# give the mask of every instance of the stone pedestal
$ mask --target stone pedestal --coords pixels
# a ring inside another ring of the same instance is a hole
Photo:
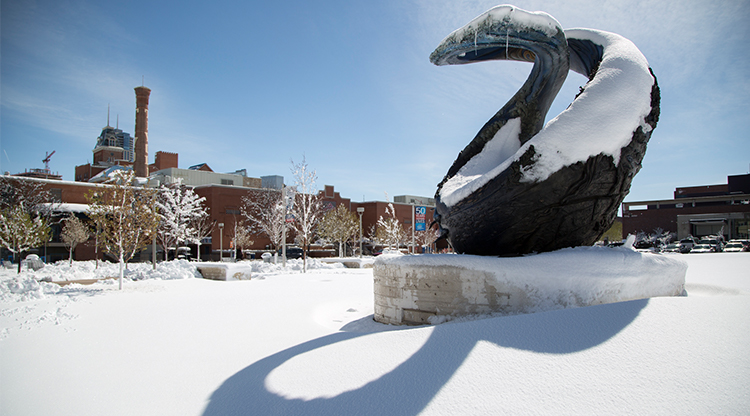
[[[520,257],[509,258],[463,255],[388,256],[377,258],[374,267],[374,319],[381,323],[415,325],[437,323],[457,317],[478,314],[517,314],[609,303],[660,296],[678,296],[684,294],[684,282],[687,265],[677,257],[639,252],[627,248],[582,247]]]

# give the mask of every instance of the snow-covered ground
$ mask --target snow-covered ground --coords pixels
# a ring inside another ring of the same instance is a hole
[[[251,270],[252,279],[222,282],[195,278],[194,265],[183,261],[160,264],[155,271],[150,265],[131,265],[121,292],[113,279],[87,286],[72,284],[63,287],[35,280],[45,278],[53,281],[117,277],[117,265],[102,265],[96,270],[93,263],[56,264],[17,276],[14,269],[0,271],[0,415],[241,415],[252,414],[315,415],[348,414],[378,415],[533,414],[748,414],[750,397],[750,252],[676,255],[687,262],[686,297],[665,297],[524,315],[468,320],[421,327],[393,327],[372,322],[373,298],[372,269],[352,269],[315,262],[304,275],[298,261],[290,261],[286,271],[269,263],[250,262],[233,266]]]

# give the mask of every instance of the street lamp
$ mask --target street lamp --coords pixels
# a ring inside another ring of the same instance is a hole
[[[362,216],[365,209],[364,207],[359,207],[357,208],[357,212],[359,215],[359,229],[360,233],[359,242],[360,258],[362,258],[362,237],[363,239],[362,232]]]
[[[286,268],[286,230],[287,226],[286,219],[288,211],[288,207],[287,194],[286,186],[282,184],[282,202],[283,206],[282,211],[282,263],[284,268]],[[275,264],[276,262],[276,253],[274,253]]]
[[[218,223],[218,226],[220,230],[220,248],[219,246],[220,252],[220,262],[224,261],[223,260],[223,233],[224,223],[222,222],[223,223]]]

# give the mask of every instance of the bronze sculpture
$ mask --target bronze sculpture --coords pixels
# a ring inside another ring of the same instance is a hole
[[[591,245],[611,226],[633,178],[640,169],[647,143],[659,117],[659,88],[645,58],[630,41],[616,34],[588,29],[563,30],[558,22],[546,13],[525,11],[512,6],[498,6],[486,12],[447,37],[429,57],[435,65],[461,64],[493,60],[511,60],[535,62],[525,85],[483,127],[459,155],[437,188],[435,217],[443,235],[458,253],[507,256],[549,251],[572,246]],[[570,69],[590,78],[568,108],[545,126],[544,118]]]

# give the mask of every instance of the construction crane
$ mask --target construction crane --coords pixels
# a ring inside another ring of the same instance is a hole
[[[49,162],[51,158],[51,156],[57,151],[53,150],[52,153],[47,154],[45,151],[46,155],[45,159],[41,160],[44,162],[45,166],[45,170],[48,174],[50,171],[49,166]]]

